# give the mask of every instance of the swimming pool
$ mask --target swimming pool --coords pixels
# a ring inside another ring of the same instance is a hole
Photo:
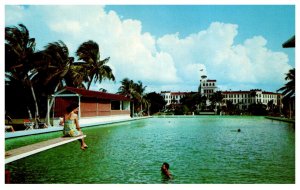
[[[291,124],[266,119],[262,117],[201,116],[197,117],[179,117],[153,118],[82,129],[87,136],[86,141],[89,146],[88,150],[84,151],[80,150],[79,142],[73,142],[11,163],[5,166],[11,171],[11,183],[59,183],[67,184],[71,183],[122,184],[158,184],[163,183],[186,184],[214,184],[218,183],[227,184],[240,183],[244,184],[261,183],[295,183],[295,131]],[[170,170],[174,177],[171,181],[161,177],[160,168],[163,162],[169,162]],[[22,139],[6,140],[6,147],[12,146]],[[58,132],[51,135],[58,136]],[[42,134],[38,138],[45,138]],[[34,138],[38,140],[36,136],[26,138]],[[236,131],[241,128],[241,132]]]

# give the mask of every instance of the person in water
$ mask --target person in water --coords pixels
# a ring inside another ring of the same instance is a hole
[[[162,174],[168,178],[169,179],[173,178],[172,177],[171,173],[169,171],[169,164],[165,162],[164,162],[162,166],[161,165],[161,170]]]
[[[64,136],[76,137],[77,136],[83,135],[83,134],[79,125],[78,116],[78,110],[79,106],[77,103],[73,103],[66,108],[66,112],[63,119],[64,119],[64,128],[63,132]],[[81,142],[81,149],[84,150],[88,147],[84,141],[84,138],[78,140]]]
[[[241,129],[238,129],[237,132],[241,132]]]

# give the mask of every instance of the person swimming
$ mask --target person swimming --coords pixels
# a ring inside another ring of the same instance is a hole
[[[241,129],[238,129],[237,132],[241,132]]]
[[[171,173],[169,171],[169,164],[165,162],[164,162],[162,166],[161,167],[161,171],[163,175],[169,179],[173,178],[172,177]]]

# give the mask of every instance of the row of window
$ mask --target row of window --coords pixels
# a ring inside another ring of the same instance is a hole
[[[203,86],[215,86],[215,83],[203,83]]]
[[[250,104],[255,102],[255,100],[251,99],[240,99],[242,100],[236,99],[228,99],[231,101],[235,104],[238,103],[243,103],[241,104],[245,103],[249,103]],[[256,102],[257,103],[262,103],[266,104],[271,100],[263,99],[263,101],[257,99]],[[277,104],[277,100],[275,99],[273,103],[273,104]]]
[[[256,98],[254,97],[260,98],[265,98],[274,99],[278,97],[276,95],[262,94],[264,95],[260,94],[257,94],[259,95],[252,97],[254,96],[252,96],[249,94],[225,94],[224,97],[227,98]]]
[[[168,105],[169,104],[174,103],[179,103],[181,101],[177,100],[173,101],[175,100],[167,100]]]
[[[254,97],[249,94],[226,94],[225,93],[224,98],[245,98],[254,99],[259,98],[257,99],[264,98],[268,98],[269,100],[276,99],[277,97],[276,95],[264,94],[259,94],[255,97]],[[165,100],[170,100],[175,99],[179,100],[185,96],[183,95],[174,95],[176,96],[168,95],[162,95]],[[210,90],[212,89],[208,90],[203,90],[204,94],[210,94],[214,93],[214,90]]]
[[[169,95],[162,95],[164,99],[180,99],[184,97],[184,95],[177,95],[173,96]]]
[[[204,92],[205,94],[214,93],[214,90],[204,90]]]

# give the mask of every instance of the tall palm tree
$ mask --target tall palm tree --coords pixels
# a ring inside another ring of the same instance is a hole
[[[251,100],[253,104],[254,102],[256,105],[256,99],[257,93],[256,95],[256,90],[250,90],[249,96],[250,96],[252,100]]]
[[[295,68],[290,70],[289,71],[286,75],[285,80],[289,81],[284,85],[286,86],[281,87],[281,88],[277,90],[279,91],[283,91],[282,93],[284,96],[284,98],[288,98],[289,99],[295,97]]]
[[[39,116],[39,111],[35,91],[31,82],[31,78],[36,72],[32,63],[35,55],[35,39],[30,37],[29,32],[25,25],[19,24],[18,26],[8,27],[5,28],[5,68],[6,78],[8,81],[10,77],[20,81],[24,87],[30,89],[34,104],[35,108],[35,116]]]
[[[211,97],[210,98],[211,103],[212,101],[212,105],[214,105],[218,104],[220,110],[220,104],[221,104],[224,97],[225,96],[223,96],[221,91],[216,91],[218,92],[213,93]]]
[[[36,66],[35,66],[38,72],[32,80],[37,84],[39,84],[39,89],[44,88],[46,95],[50,95],[56,92],[58,88],[63,86],[62,82],[69,71],[72,64],[73,64],[74,58],[69,56],[69,52],[67,46],[61,41],[50,43],[45,46],[45,50],[39,52],[41,58],[36,62],[35,61]]]
[[[87,81],[88,72],[84,65],[84,63],[80,62],[74,62],[70,67],[70,68],[64,79],[65,82],[67,86],[75,87],[78,88],[82,88],[87,89],[87,88],[84,82]]]
[[[91,85],[92,81],[97,82],[97,81],[102,82],[103,79],[107,79],[115,81],[115,78],[110,67],[106,65],[110,58],[109,57],[104,59],[105,60],[100,60],[100,53],[98,44],[95,42],[90,40],[81,44],[76,52],[77,57],[78,56],[79,60],[84,61],[85,64],[82,64],[84,70],[85,68],[86,70],[86,74],[84,79],[87,84],[87,89],[89,89]]]
[[[32,80],[35,85],[39,90],[40,94],[40,98],[46,103],[47,98],[54,93],[63,87],[66,80],[66,76],[70,69],[74,61],[74,57],[69,57],[69,52],[67,46],[61,41],[50,43],[46,45],[44,50],[38,52],[38,58],[35,62],[35,67],[38,71],[36,75],[34,76]],[[47,110],[46,116],[49,115],[50,109],[53,105],[55,99],[51,98],[49,103],[49,107]],[[46,122],[49,124],[48,118],[46,117]],[[45,109],[47,107],[43,104]]]
[[[121,94],[131,99],[132,105],[132,116],[134,116],[134,100],[138,98],[139,96],[139,95],[136,91],[135,87],[136,85],[133,80],[129,80],[128,78],[124,78],[121,82],[121,86],[119,87],[118,94]]]
[[[140,81],[136,82],[138,83],[134,83],[134,88],[136,92],[138,102],[140,105],[140,109],[142,112],[143,108],[143,103],[146,107],[147,106],[149,102],[144,98],[145,94],[145,90],[147,86],[143,86],[142,82]]]
[[[291,118],[291,101],[294,100],[295,96],[295,67],[294,69],[290,69],[288,73],[286,75],[285,80],[289,81],[285,84],[286,85],[277,90],[280,91],[282,91],[282,93],[284,97],[282,98],[289,102],[289,118]]]

